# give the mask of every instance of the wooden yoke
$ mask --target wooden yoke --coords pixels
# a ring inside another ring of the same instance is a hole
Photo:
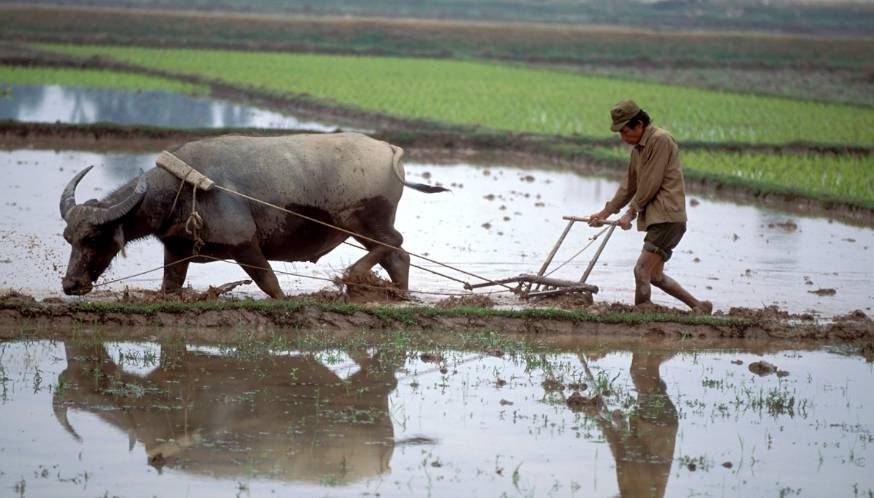
[[[210,179],[194,169],[189,165],[178,157],[167,151],[161,152],[156,160],[156,164],[168,171],[178,178],[188,183],[201,190],[208,191],[214,186],[214,182]]]

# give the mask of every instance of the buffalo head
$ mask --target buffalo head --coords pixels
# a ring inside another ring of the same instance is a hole
[[[63,235],[72,248],[66,274],[63,280],[63,291],[69,295],[81,295],[90,292],[94,282],[104,272],[118,252],[122,250],[125,244],[123,225],[124,218],[144,197],[147,187],[144,175],[141,175],[132,193],[114,200],[123,189],[101,202],[93,199],[81,204],[76,204],[75,191],[78,184],[93,166],[90,166],[73,177],[64,190],[60,199],[60,213],[67,224]]]

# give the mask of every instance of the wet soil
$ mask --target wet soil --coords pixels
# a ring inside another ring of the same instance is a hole
[[[483,308],[493,308],[497,303],[490,297],[485,295],[471,294],[472,295],[450,296],[437,302],[436,306],[442,308],[472,307]]]
[[[358,303],[364,303],[375,302],[379,303],[403,301],[408,298],[408,294],[394,286],[392,282],[381,277],[372,271],[365,274],[351,274],[347,271],[335,284],[344,288],[347,302]]]
[[[174,338],[182,329],[186,338],[212,341],[221,339],[229,329],[245,330],[256,338],[267,338],[278,330],[316,330],[327,329],[339,332],[407,330],[429,332],[484,330],[496,333],[537,336],[630,337],[692,339],[779,339],[820,341],[846,344],[860,352],[869,351],[874,340],[874,321],[859,310],[828,323],[805,322],[795,316],[763,310],[706,317],[675,310],[655,315],[642,315],[626,305],[601,303],[575,313],[547,308],[530,306],[514,310],[490,310],[486,308],[472,308],[459,299],[460,307],[427,307],[410,304],[388,306],[372,302],[367,305],[340,304],[330,296],[328,302],[311,299],[294,301],[252,300],[222,300],[209,297],[217,291],[211,290],[189,298],[157,301],[151,296],[138,300],[132,299],[133,292],[125,292],[100,300],[74,301],[52,298],[39,301],[28,295],[10,291],[0,296],[0,329],[11,335],[0,339],[12,339],[23,333],[29,336],[62,338],[81,332],[82,327],[127,327],[127,334]]]

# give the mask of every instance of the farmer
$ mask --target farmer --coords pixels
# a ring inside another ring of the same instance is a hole
[[[632,221],[636,218],[638,230],[646,232],[643,248],[634,269],[636,286],[635,295],[635,305],[644,309],[653,309],[650,283],[683,302],[698,313],[711,314],[712,304],[707,301],[699,301],[674,280],[663,273],[663,269],[686,230],[685,193],[684,181],[677,143],[669,132],[651,125],[651,117],[633,101],[627,100],[618,103],[611,111],[612,122],[611,131],[620,133],[622,140],[632,146],[628,169],[617,192],[602,210],[590,216],[590,225],[597,226],[600,221],[628,206],[627,210],[618,223],[623,230],[630,230]]]

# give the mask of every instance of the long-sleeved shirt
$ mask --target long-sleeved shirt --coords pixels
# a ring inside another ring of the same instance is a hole
[[[628,169],[615,196],[604,206],[611,213],[617,213],[627,204],[632,211],[637,213],[637,229],[645,232],[650,225],[668,222],[686,222],[684,179],[679,154],[678,145],[669,132],[650,125],[644,132],[639,143],[632,148]]]

